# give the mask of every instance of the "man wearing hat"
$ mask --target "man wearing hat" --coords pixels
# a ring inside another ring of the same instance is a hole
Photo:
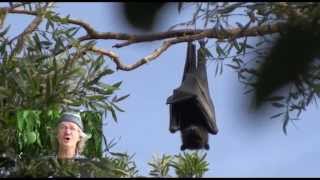
[[[60,159],[73,159],[79,157],[81,152],[83,151],[85,144],[85,143],[90,137],[83,132],[83,124],[80,115],[76,113],[64,113],[61,117],[58,124],[57,132],[58,148],[58,152],[57,157]]]

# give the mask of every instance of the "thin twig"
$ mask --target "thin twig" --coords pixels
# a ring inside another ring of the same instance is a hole
[[[208,32],[203,32],[198,34],[190,36],[179,37],[171,40],[164,41],[162,45],[149,55],[139,60],[132,64],[127,65],[123,64],[119,57],[113,52],[112,51],[108,51],[94,47],[93,46],[90,50],[96,53],[110,57],[112,61],[116,64],[118,71],[118,69],[122,70],[127,71],[133,70],[157,58],[158,57],[166,50],[172,45],[179,43],[185,42],[198,40],[203,38],[206,37]]]
[[[15,39],[19,39],[18,40],[17,44],[13,51],[13,54],[18,53],[22,50],[24,42],[25,39],[27,35],[31,34],[40,24],[42,21],[44,17],[44,14],[39,14],[25,29],[23,32],[11,40],[10,43],[12,43]],[[49,2],[51,3],[47,3],[43,9],[45,10],[49,7],[53,5],[53,2]]]

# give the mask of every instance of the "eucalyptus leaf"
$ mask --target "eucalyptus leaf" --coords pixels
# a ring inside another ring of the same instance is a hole
[[[35,132],[31,131],[32,132],[28,132],[26,133],[27,141],[28,144],[32,144],[36,142],[37,138],[37,136]]]

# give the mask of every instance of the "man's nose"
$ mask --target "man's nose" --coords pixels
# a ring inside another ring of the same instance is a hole
[[[65,131],[66,134],[70,134],[71,132],[72,131],[68,128],[66,128]]]

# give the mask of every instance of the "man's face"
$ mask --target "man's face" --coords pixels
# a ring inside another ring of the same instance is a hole
[[[58,136],[57,134],[58,141],[60,146],[70,147],[75,148],[77,143],[80,139],[80,128],[75,124],[71,122],[61,122],[58,126]]]

